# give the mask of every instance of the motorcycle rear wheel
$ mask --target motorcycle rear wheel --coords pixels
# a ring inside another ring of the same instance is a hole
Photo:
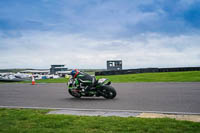
[[[77,98],[81,98],[82,95],[79,93],[75,93],[71,91],[73,90],[69,89],[68,90],[69,94],[74,97]]]

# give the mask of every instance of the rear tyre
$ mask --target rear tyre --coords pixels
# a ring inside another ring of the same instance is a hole
[[[81,98],[81,94],[77,92],[76,93],[74,92],[70,89],[68,89],[69,94],[76,98]]]
[[[117,94],[116,90],[111,86],[107,85],[105,85],[104,87],[103,85],[102,91],[101,89],[102,95],[103,97],[107,99],[111,99],[115,98],[115,97]]]

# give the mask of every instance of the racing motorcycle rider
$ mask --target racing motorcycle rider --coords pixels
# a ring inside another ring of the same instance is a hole
[[[81,88],[83,92],[87,92],[85,93],[89,92],[89,91],[92,87],[92,86],[96,81],[96,79],[90,75],[86,73],[82,72],[79,72],[78,69],[73,69],[75,70],[72,70],[70,74],[71,74],[73,79],[77,79],[79,81],[79,85],[78,88]]]

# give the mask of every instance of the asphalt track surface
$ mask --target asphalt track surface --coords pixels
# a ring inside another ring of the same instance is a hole
[[[173,112],[181,112],[200,113],[200,82],[196,82],[192,83],[188,82],[189,83],[115,83],[111,85],[116,89],[118,94],[116,98],[111,100],[104,99],[103,97],[82,98],[80,99],[74,98],[67,93],[66,84],[62,83],[39,84],[35,85],[25,84],[0,84],[0,106],[11,106],[28,107],[63,108],[93,109],[121,110],[127,110],[150,111]]]

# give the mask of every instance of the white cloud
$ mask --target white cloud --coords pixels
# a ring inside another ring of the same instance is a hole
[[[110,40],[102,40],[86,37],[80,34],[65,34],[49,32],[23,32],[21,37],[9,38],[2,38],[0,41],[0,54],[1,52],[0,61],[0,68],[49,68],[51,64],[66,64],[67,67],[72,68],[106,68],[106,60],[115,59],[123,59],[123,68],[133,68],[156,67],[168,67],[191,66],[199,66],[200,58],[200,48],[199,44],[200,40],[200,35],[166,36],[161,35],[152,33],[137,35],[131,39],[125,40],[116,39]]]

